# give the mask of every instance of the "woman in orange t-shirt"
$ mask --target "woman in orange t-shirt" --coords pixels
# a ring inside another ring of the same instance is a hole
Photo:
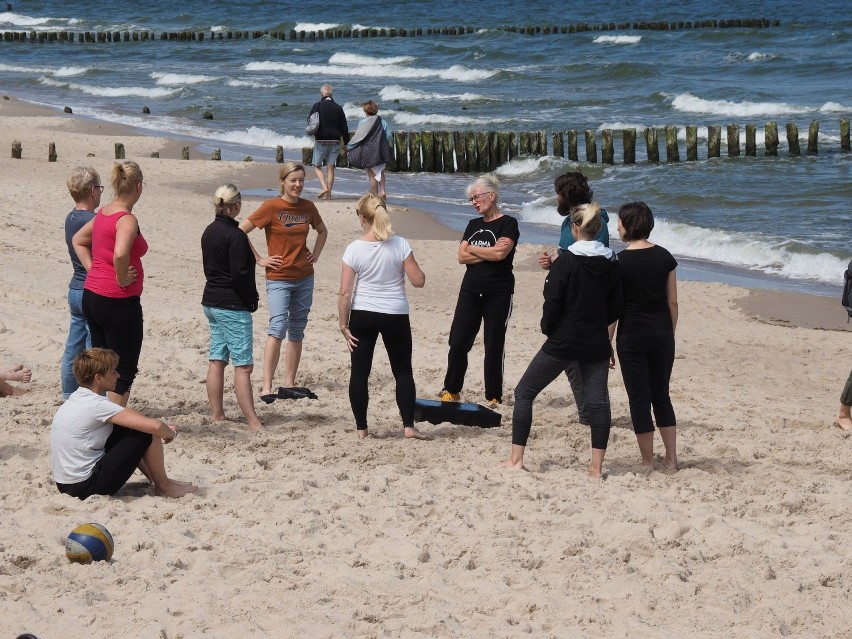
[[[287,343],[284,354],[284,388],[293,388],[301,356],[303,336],[313,299],[314,277],[313,265],[318,259],[327,240],[327,229],[313,203],[300,197],[304,187],[305,169],[301,163],[285,162],[279,172],[281,195],[263,202],[258,209],[238,226],[247,234],[257,227],[265,231],[269,257],[262,259],[252,246],[257,264],[266,267],[266,283],[270,320],[263,360],[263,378],[261,399],[269,404],[277,398],[272,389],[273,378],[281,355],[281,343],[286,337]],[[306,243],[310,226],[317,234],[313,250],[309,250]]]

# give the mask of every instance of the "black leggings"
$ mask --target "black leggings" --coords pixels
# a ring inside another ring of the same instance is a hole
[[[413,420],[416,393],[412,369],[412,340],[409,316],[400,314],[389,314],[352,309],[349,320],[349,329],[358,342],[351,354],[351,372],[349,388],[350,403],[358,430],[366,430],[369,393],[368,383],[377,339],[380,334],[386,349],[396,384],[396,400],[402,421],[403,427],[413,427]]]
[[[83,312],[89,327],[92,347],[112,349],[120,356],[117,370],[120,376],[114,392],[121,396],[130,390],[138,370],[138,364],[143,338],[143,317],[140,296],[125,298],[112,298],[99,295],[84,289],[82,301]]]
[[[589,362],[570,361],[553,357],[540,350],[532,360],[515,389],[515,401],[513,415],[512,444],[526,446],[532,423],[532,403],[539,393],[564,372],[568,378],[575,398],[580,423],[591,427],[591,438],[592,448],[606,450],[611,426],[611,411],[607,385],[609,366],[609,360]]]
[[[651,418],[652,406],[658,427],[671,427],[676,425],[676,417],[669,394],[669,385],[675,354],[674,334],[670,331],[662,330],[645,330],[618,334],[617,340],[617,351],[623,379],[628,396],[630,411],[634,432],[640,434],[654,431],[654,424]]]
[[[486,400],[496,399],[502,401],[504,353],[505,339],[508,322],[511,316],[513,295],[510,293],[489,295],[476,293],[462,289],[459,294],[449,336],[448,364],[443,388],[452,393],[458,393],[462,390],[468,365],[468,354],[472,347],[481,324],[484,323],[483,341],[484,345],[484,383]]]
[[[90,478],[75,484],[57,484],[59,491],[84,500],[92,495],[111,495],[116,493],[130,478],[153,440],[153,436],[147,433],[114,425],[112,433],[105,443],[105,455],[95,464]]]

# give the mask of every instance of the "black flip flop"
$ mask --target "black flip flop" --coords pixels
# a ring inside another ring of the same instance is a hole
[[[318,396],[309,389],[304,387],[294,387],[290,388],[284,387],[279,387],[277,397],[279,399],[300,399],[305,398],[314,399],[318,399]]]
[[[260,398],[264,403],[269,404],[273,403],[279,396],[280,395],[274,394],[266,394],[264,395],[260,395]]]

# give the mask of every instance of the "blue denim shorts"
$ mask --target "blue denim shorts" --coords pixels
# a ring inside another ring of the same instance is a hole
[[[270,318],[268,334],[278,339],[286,339],[296,342],[302,342],[313,299],[314,274],[300,280],[281,281],[267,280],[266,287]]]
[[[229,362],[229,358],[234,366],[245,366],[253,364],[253,338],[251,313],[247,311],[232,310],[203,306],[203,311],[209,322],[210,334],[210,349],[209,360]]]
[[[340,151],[340,145],[338,141],[318,141],[314,143],[312,162],[313,166],[318,167],[322,166],[324,160],[330,166],[335,165]]]

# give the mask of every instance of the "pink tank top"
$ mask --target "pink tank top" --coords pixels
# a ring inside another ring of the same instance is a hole
[[[130,254],[130,264],[137,270],[137,279],[129,286],[122,288],[118,284],[113,263],[117,223],[119,219],[131,213],[124,211],[120,211],[108,216],[103,215],[99,209],[94,219],[92,234],[92,265],[87,276],[84,288],[99,295],[112,298],[126,298],[142,295],[144,275],[141,258],[148,251],[148,246],[140,231],[132,244]]]

